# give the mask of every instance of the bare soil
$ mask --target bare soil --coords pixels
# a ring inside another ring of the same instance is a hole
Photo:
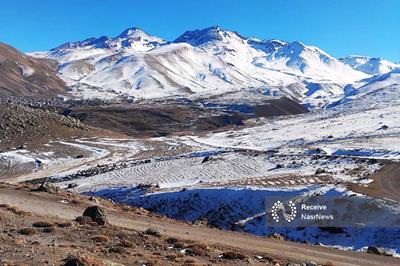
[[[207,100],[188,102],[181,102],[172,100],[161,102],[154,102],[123,104],[101,105],[97,106],[81,105],[72,106],[64,111],[64,113],[81,121],[89,125],[110,130],[115,130],[124,134],[136,137],[151,137],[164,136],[174,134],[196,134],[230,128],[244,125],[244,121],[250,118],[259,117],[268,117],[297,114],[308,112],[307,109],[294,101],[284,97],[279,99],[274,99],[250,105],[224,104],[218,107],[204,107],[204,104]]]
[[[65,95],[67,91],[66,84],[56,75],[58,63],[55,61],[44,59],[38,59],[28,56],[5,44],[0,43],[0,97],[13,97],[39,99],[56,97],[60,95]],[[32,69],[33,73],[30,75],[24,74],[23,68]]]
[[[212,264],[239,265],[284,265],[288,262],[300,263],[310,261],[323,265],[399,265],[399,259],[383,256],[345,251],[322,247],[254,236],[248,234],[218,230],[172,220],[152,214],[144,210],[111,203],[102,199],[91,199],[87,197],[66,192],[55,194],[31,191],[30,188],[1,185],[0,190],[0,223],[2,230],[0,234],[2,259],[32,265],[62,265],[65,258],[70,254],[89,257],[93,260],[100,260],[103,264],[91,264],[104,266],[107,260],[127,265],[208,265]],[[79,225],[73,220],[82,214],[88,205],[100,205],[106,210],[110,225],[105,227],[90,225]],[[52,223],[54,230],[32,225],[40,220],[41,224]],[[161,235],[145,233],[150,227]],[[61,225],[69,222],[72,224],[67,226]]]
[[[396,162],[384,162],[382,169],[376,173],[370,176],[369,179],[373,179],[373,182],[366,185],[355,184],[351,183],[349,184],[349,188],[354,191],[376,198],[386,198],[391,199],[396,201],[400,201],[400,163]]]

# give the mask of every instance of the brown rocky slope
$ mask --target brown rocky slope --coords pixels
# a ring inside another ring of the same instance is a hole
[[[0,98],[10,97],[27,98],[53,98],[66,93],[66,84],[56,74],[58,64],[56,61],[44,59],[37,59],[24,54],[14,48],[3,43],[0,43]]]
[[[64,138],[77,137],[108,134],[101,130],[90,127],[73,118],[61,115],[53,111],[39,109],[17,104],[5,103],[0,100],[0,148],[8,148],[20,146],[26,144],[34,145],[35,144],[46,143],[51,140],[59,138]]]

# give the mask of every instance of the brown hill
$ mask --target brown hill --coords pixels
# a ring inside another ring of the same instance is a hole
[[[40,98],[53,98],[59,95],[64,95],[66,92],[66,85],[60,78],[56,76],[57,62],[45,59],[36,59],[20,52],[14,48],[3,43],[0,43],[0,97],[4,98],[5,97]]]
[[[73,118],[60,115],[55,112],[46,110],[36,109],[16,104],[11,104],[0,101],[0,148],[9,148],[18,146],[23,144],[36,145],[34,144],[46,143],[50,140],[58,138],[66,138],[74,136],[86,136],[102,134],[103,131],[95,129],[85,125],[79,121]]]

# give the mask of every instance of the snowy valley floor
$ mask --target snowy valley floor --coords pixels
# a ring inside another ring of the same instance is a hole
[[[372,193],[370,188],[376,188],[374,177],[391,164],[398,165],[400,158],[400,117],[398,105],[366,109],[316,111],[304,114],[272,118],[260,118],[248,120],[245,125],[224,131],[194,136],[173,136],[144,139],[76,138],[55,140],[35,150],[21,149],[0,153],[0,174],[3,180],[10,182],[32,181],[37,182],[50,181],[75,192],[98,195],[115,201],[143,207],[154,212],[174,218],[207,224],[214,227],[248,232],[259,235],[268,235],[274,232],[279,233],[289,240],[362,251],[369,246],[381,245],[390,253],[400,253],[400,237],[384,242],[379,240],[400,233],[400,228],[367,228],[362,229],[346,228],[339,233],[313,228],[306,228],[302,230],[266,227],[264,201],[266,197],[280,195],[299,197],[312,194],[362,197],[371,201],[381,200],[390,216],[398,217],[400,210],[400,196],[395,192],[387,194],[378,192]],[[394,180],[392,184],[397,185],[400,178],[397,165],[388,175]]]

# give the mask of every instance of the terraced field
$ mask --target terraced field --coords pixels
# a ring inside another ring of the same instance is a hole
[[[271,169],[276,168],[274,164],[267,161],[245,156],[233,156],[229,155],[216,158],[217,159],[202,163],[203,158],[185,158],[173,160],[167,160],[147,163],[103,174],[82,180],[83,184],[79,186],[79,190],[85,191],[89,188],[86,186],[107,187],[143,184],[151,184],[158,185],[162,188],[171,187],[179,187],[183,185],[192,185],[197,183],[210,182],[228,182],[250,177],[255,178],[266,176]]]

